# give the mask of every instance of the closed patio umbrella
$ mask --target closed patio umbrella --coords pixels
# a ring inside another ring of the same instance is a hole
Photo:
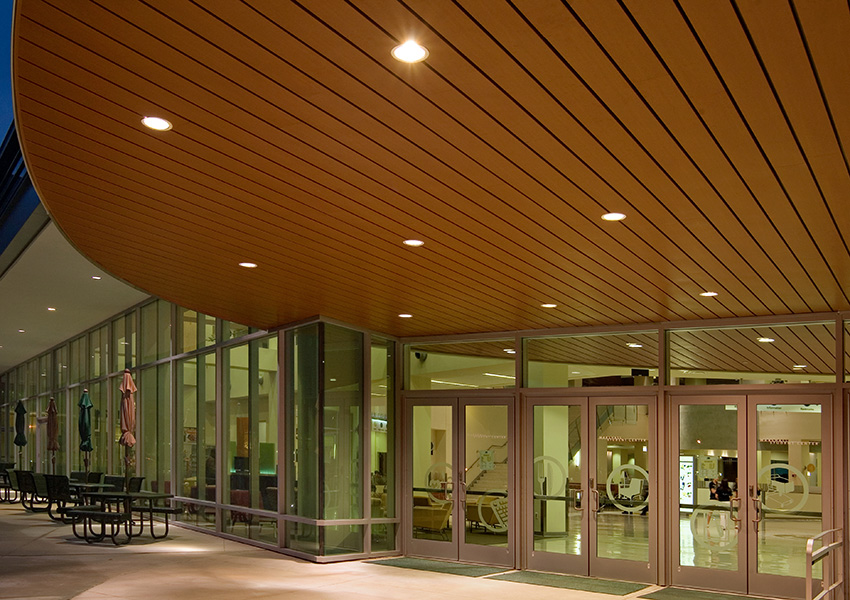
[[[15,420],[15,430],[16,434],[14,440],[14,444],[19,447],[19,457],[22,456],[22,448],[27,444],[26,431],[26,416],[27,412],[21,400],[19,400],[15,408],[16,417]],[[21,464],[21,468],[23,468],[23,464]]]
[[[136,422],[136,411],[134,394],[137,390],[129,369],[125,369],[122,382],[119,388],[122,394],[120,409],[120,418],[121,436],[119,440],[119,444],[125,447],[125,489],[129,489],[126,486],[129,482],[130,474],[130,449],[135,445],[136,441],[134,434]]]
[[[91,440],[91,413],[92,403],[89,396],[88,390],[84,389],[78,404],[80,410],[79,413],[78,427],[81,441],[79,448],[84,454],[84,469],[87,475],[89,471],[89,453],[93,450]]]
[[[55,475],[55,467],[56,457],[55,453],[60,449],[58,437],[59,437],[58,411],[53,397],[50,397],[47,411],[47,450],[51,452],[51,461],[53,474]]]

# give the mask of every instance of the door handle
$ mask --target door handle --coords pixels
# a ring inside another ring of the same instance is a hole
[[[731,498],[729,502],[730,502],[730,515],[732,520],[735,524],[736,531],[740,531],[741,527],[741,523],[742,519],[736,518],[735,514],[739,514],[735,511],[740,511],[740,506],[741,498]]]
[[[599,498],[600,498],[598,490],[591,488],[590,491],[592,499],[591,512],[598,513],[600,506],[600,502]]]
[[[754,531],[757,532],[759,531],[759,523],[763,520],[763,516],[761,508],[761,502],[757,495],[756,497],[751,498],[753,504],[754,514],[755,514],[754,518],[751,520],[754,525]]]

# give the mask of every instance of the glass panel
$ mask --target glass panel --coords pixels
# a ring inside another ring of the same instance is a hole
[[[187,502],[177,503],[179,507],[182,503],[183,512],[175,517],[180,522],[188,524],[213,531],[216,531],[216,509],[212,506]]]
[[[509,480],[508,407],[503,405],[468,405],[465,409],[464,459],[466,490],[465,515],[465,540],[467,544],[508,547],[509,516],[511,511],[509,492]]]
[[[371,525],[371,552],[391,551],[395,549],[396,524],[392,523],[376,523]]]
[[[225,408],[226,440],[225,474],[223,502],[243,506],[251,506],[250,487],[250,479],[251,469],[250,458],[251,442],[248,364],[249,358],[249,346],[245,344],[228,349],[225,353],[224,392],[223,404]]]
[[[137,400],[137,419],[140,419],[141,435],[138,434],[139,428],[137,424],[137,437],[142,439],[142,454],[139,459],[141,463],[136,465],[136,472],[145,477],[145,484],[149,486],[151,491],[160,491],[171,493],[170,381],[170,364],[163,364],[142,371],[139,377]],[[123,455],[124,448],[120,447],[119,452]],[[135,454],[139,457],[138,448]]]
[[[84,335],[70,342],[70,384],[80,383],[82,381],[88,379],[87,371],[88,361],[86,338]]]
[[[105,376],[107,373],[108,345],[108,326],[104,326],[89,333],[89,377],[94,378]]]
[[[216,458],[215,445],[216,441],[215,398],[215,353],[209,353],[199,357],[180,361],[177,366],[177,412],[178,426],[177,455],[181,458],[178,462],[178,490],[181,495],[214,502],[216,487]]]
[[[38,393],[44,393],[52,390],[52,355],[49,353],[39,357],[38,365]]]
[[[59,431],[58,440],[59,444],[59,448],[55,453],[56,463],[55,461],[56,474],[65,474],[69,454],[69,450],[73,449],[74,433],[78,431],[76,427],[72,427],[70,440],[66,435],[66,427],[68,416],[67,411],[66,392],[63,390],[58,392],[54,396],[54,400],[57,411],[57,420]]]
[[[394,364],[395,358],[394,353],[395,343],[383,340],[377,340],[373,338],[371,350],[371,467],[371,517],[387,518],[395,516],[395,452],[395,426],[394,395],[395,381]],[[372,528],[374,549],[376,529]],[[388,533],[385,527],[379,536]]]
[[[112,372],[122,371],[126,368],[133,368],[136,364],[136,343],[135,312],[130,313],[114,320],[112,324],[113,330],[113,340],[112,349],[113,359]]]
[[[763,509],[758,538],[758,573],[806,577],[806,539],[818,535],[822,530],[822,489],[824,473],[822,467],[822,417],[820,404],[776,405],[757,405],[757,486]],[[820,567],[814,574],[820,578]]]
[[[171,304],[163,300],[159,300],[141,307],[141,336],[142,354],[141,361],[143,365],[169,356],[171,352],[170,345],[171,323]]]
[[[26,391],[26,397],[35,397],[38,393],[38,381],[40,377],[38,359],[32,359],[26,363],[27,380]]]
[[[286,420],[289,430],[285,436],[288,464],[286,489],[286,513],[319,519],[319,324],[313,324],[287,332],[287,369],[291,376],[288,384],[286,404],[287,415]],[[298,526],[290,523],[288,547],[312,553],[318,553],[318,534],[313,526]]]
[[[816,383],[830,383],[835,381],[835,322],[798,325],[779,325],[754,327],[674,331],[669,333],[669,354],[671,385]]]
[[[737,453],[738,413],[736,405],[681,405],[679,411],[679,539],[680,552],[679,561],[681,565],[734,571],[738,569],[738,532],[732,519],[737,513],[737,481],[738,474]]]
[[[260,515],[234,510],[222,510],[223,520],[227,525],[226,531],[231,534],[240,537],[270,544],[277,545],[278,521],[275,515]]]
[[[323,527],[324,545],[324,555],[328,556],[363,552],[363,531],[364,529],[362,525],[340,525],[336,526],[327,526]]]
[[[54,351],[54,379],[55,389],[60,389],[66,387],[68,384],[68,345],[64,345]]]
[[[644,405],[598,405],[596,413],[597,427],[596,486],[600,496],[600,507],[596,521],[597,557],[647,562],[649,558],[649,520],[648,516],[649,490],[648,458],[649,444],[648,436],[649,430],[648,407]]]
[[[246,325],[242,325],[231,321],[222,321],[222,337],[221,341],[227,341],[233,339],[258,331],[257,329]]]
[[[362,518],[363,475],[360,451],[363,396],[363,335],[359,332],[328,324],[324,328],[324,380],[323,425],[324,503],[323,519]],[[326,530],[326,536],[331,534],[331,530]],[[362,538],[359,543],[362,548]]]
[[[319,556],[319,527],[315,525],[303,523],[288,522],[285,524],[286,532],[286,547],[295,550],[309,554]]]
[[[278,450],[277,446],[278,432],[278,355],[277,336],[259,340],[250,343],[252,356],[256,356],[256,362],[251,365],[251,378],[257,381],[256,393],[252,393],[252,422],[258,423],[258,430],[256,434],[257,446],[251,461],[257,461],[257,468],[252,467],[252,472],[260,474],[252,476],[252,487],[260,492],[254,495],[253,507],[278,512]]]
[[[533,462],[532,466],[534,551],[576,555],[581,555],[581,512],[575,508],[575,494],[581,487],[580,461],[581,457],[581,406],[535,406],[533,417]]]
[[[448,406],[414,406],[413,411],[413,440],[413,507],[412,518],[413,538],[452,541],[452,530],[451,515],[453,502],[452,495],[452,461],[453,441],[452,408]]]
[[[178,327],[176,340],[177,344],[176,353],[189,352],[215,343],[215,318],[201,313],[180,307],[178,307],[177,323]]]
[[[107,392],[106,381],[91,382],[88,387],[90,399],[92,403],[91,416],[92,435],[91,440],[93,449],[91,453],[90,471],[97,472],[108,472],[108,446],[109,442],[108,431]],[[79,470],[84,470],[83,453],[79,451],[79,436],[77,434],[75,446],[78,459]],[[78,388],[74,397],[75,417],[79,419],[79,402],[82,393]]]
[[[658,370],[658,332],[642,332],[524,339],[526,365],[525,373],[526,387],[585,387],[608,386],[640,386],[657,384]]]
[[[416,344],[407,347],[408,382],[407,389],[413,390],[462,389],[493,389],[512,388],[516,386],[515,374],[516,354],[514,339],[490,341],[440,344]]]

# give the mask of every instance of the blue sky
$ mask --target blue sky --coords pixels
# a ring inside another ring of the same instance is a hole
[[[5,132],[13,118],[11,86],[11,30],[13,11],[13,2],[0,0],[0,43],[0,79],[0,132]]]

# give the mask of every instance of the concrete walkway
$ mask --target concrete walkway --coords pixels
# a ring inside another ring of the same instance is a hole
[[[540,599],[545,600],[619,600],[648,593],[652,588],[624,597],[486,579],[427,572],[359,562],[318,565],[239,543],[177,527],[172,528],[167,539],[153,542],[148,535],[134,540],[128,545],[116,547],[110,541],[90,545],[74,537],[70,526],[53,523],[46,514],[29,514],[19,505],[0,504],[0,599],[57,600],[153,599],[244,600],[275,598],[283,600],[368,599],[433,600],[481,599],[494,600]]]

